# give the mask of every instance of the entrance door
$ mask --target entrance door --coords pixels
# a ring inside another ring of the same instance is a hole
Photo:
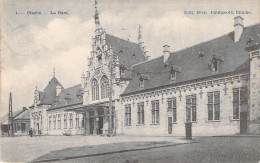
[[[247,112],[240,112],[240,133],[246,133],[247,131]]]
[[[98,134],[103,134],[103,116],[101,116],[99,117],[98,126]]]
[[[89,119],[89,123],[90,127],[89,125],[90,131],[90,133],[88,134],[93,135],[94,131],[94,119],[95,118],[91,117]]]
[[[172,117],[168,117],[168,134],[172,134]]]

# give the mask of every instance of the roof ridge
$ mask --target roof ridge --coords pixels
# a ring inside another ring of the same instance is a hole
[[[131,70],[134,66],[137,66],[141,64],[155,60],[160,58],[164,56],[162,55],[159,56],[154,58],[153,58],[149,60],[143,61],[135,64],[131,66]]]
[[[138,43],[130,41],[131,40],[128,40],[115,36],[107,33],[105,34],[119,39],[124,41],[138,45],[140,45]]]
[[[202,44],[207,43],[211,41],[215,40],[228,35],[234,32],[235,31],[230,31],[232,32],[229,32],[225,34],[221,35],[217,37],[215,37],[206,41],[205,41],[195,44],[192,45],[184,48],[177,51],[170,52],[170,55],[176,53],[177,53],[184,50],[195,47],[196,46],[198,46]],[[248,26],[244,27],[244,29],[247,28],[252,27],[258,25],[260,25],[260,23],[258,23]]]

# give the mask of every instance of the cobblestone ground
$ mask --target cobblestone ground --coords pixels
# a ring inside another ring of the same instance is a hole
[[[124,137],[126,136],[118,137],[120,136],[108,138],[110,137],[88,136],[53,136],[31,137],[24,136],[22,137],[5,137],[1,138],[1,161],[8,162],[26,162],[34,160],[34,159],[52,152],[53,151],[62,150],[67,148],[71,148],[85,146],[101,145],[105,144],[135,142],[159,142],[180,143],[184,143],[187,141],[174,137]],[[99,147],[102,148],[102,146]]]

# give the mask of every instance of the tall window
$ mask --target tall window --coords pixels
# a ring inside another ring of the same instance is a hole
[[[49,116],[49,129],[51,129],[51,116]]]
[[[98,100],[99,98],[99,87],[98,83],[96,79],[93,79],[92,84],[92,100],[95,101],[93,100]]]
[[[56,115],[53,115],[53,129],[56,129]]]
[[[67,126],[67,114],[68,113],[64,114],[64,127],[66,130]]]
[[[76,114],[76,128],[79,128],[79,114]]]
[[[188,95],[190,96],[186,96],[186,121],[189,122],[195,122],[197,121],[196,116],[196,95]]]
[[[247,96],[248,96],[247,93],[247,88],[245,87],[240,87],[242,88],[237,88],[233,89],[233,119],[240,119],[240,116],[241,106],[246,105],[247,105],[247,99],[248,101]]]
[[[177,115],[176,102],[176,98],[169,98],[167,102],[168,102],[168,110],[172,111],[172,122],[176,122],[177,120]]]
[[[144,124],[144,102],[139,103],[137,104],[138,108],[137,112],[138,118],[138,124]]]
[[[156,101],[152,101],[152,122],[153,124],[158,123],[159,123],[159,102],[157,99]]]
[[[125,125],[129,126],[130,124],[131,126],[131,104],[127,104],[129,105],[125,105]]]
[[[214,91],[216,92],[208,92],[208,120],[212,121],[216,120],[220,120],[220,92],[218,91]]]
[[[58,129],[62,128],[61,127],[61,114],[58,114]]]
[[[71,112],[69,115],[69,119],[70,127],[68,128],[73,128],[73,114]]]
[[[101,80],[101,99],[106,98],[108,98],[108,87],[109,85],[107,77],[103,76]]]

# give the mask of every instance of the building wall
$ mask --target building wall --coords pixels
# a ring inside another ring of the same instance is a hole
[[[30,109],[30,124],[31,128],[35,131],[35,134],[38,134],[37,129],[37,128],[36,124],[39,123],[39,128],[41,132],[42,136],[43,135],[47,134],[47,112],[46,110],[51,106],[49,105],[39,105],[41,106],[34,107]]]
[[[30,130],[30,120],[24,120],[18,119],[20,120],[14,120],[13,125],[14,123],[14,135],[27,135],[29,130]],[[22,123],[26,124],[25,125],[25,129],[26,130],[22,131]]]
[[[188,88],[187,85],[183,85],[173,88],[171,87],[142,93],[138,95],[131,95],[122,97],[121,107],[117,108],[118,112],[118,116],[120,116],[118,124],[120,126],[118,132],[122,130],[121,134],[134,135],[163,135],[168,134],[168,117],[172,117],[172,112],[167,111],[167,98],[176,97],[177,111],[177,122],[172,124],[172,135],[177,136],[185,136],[186,108],[186,96],[194,94],[196,95],[197,121],[192,123],[192,131],[193,135],[201,136],[235,134],[240,132],[240,120],[233,120],[233,88],[247,87],[249,90],[249,74],[237,74],[232,76],[227,76],[217,79],[211,79],[212,83],[199,87]],[[220,121],[208,121],[208,99],[207,92],[218,91],[220,92]],[[160,117],[160,124],[152,124],[151,101],[159,99]],[[145,121],[144,125],[137,125],[137,103],[144,102],[144,111]],[[127,104],[131,104],[131,115],[132,123],[129,127],[125,125],[125,116],[124,111]],[[198,83],[191,83],[190,86]],[[210,81],[201,81],[205,83]],[[214,81],[216,81],[214,85]]]
[[[82,121],[84,118],[82,114],[79,114],[79,127],[76,127],[76,112],[72,112],[64,111],[64,109],[56,109],[58,110],[48,111],[47,117],[48,131],[48,135],[62,135],[65,133],[70,133],[73,135],[84,134],[85,132],[84,126],[82,126]],[[64,114],[67,114],[67,126],[65,129],[64,122]],[[61,115],[61,126],[59,129],[58,126],[58,115]],[[72,122],[73,124],[71,128],[70,126],[70,119],[69,115],[71,114],[73,115]],[[53,121],[53,116],[56,116],[56,128],[54,128]],[[51,116],[51,128],[49,128],[49,116]]]

